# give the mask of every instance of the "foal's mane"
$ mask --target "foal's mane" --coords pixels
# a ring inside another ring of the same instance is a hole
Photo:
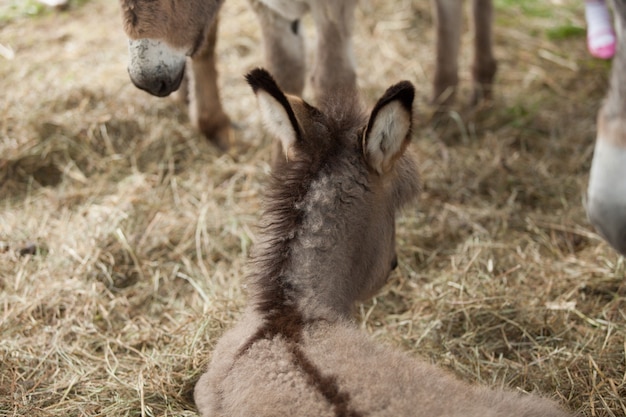
[[[346,107],[344,98],[344,106],[338,106],[339,101],[324,103],[322,111],[311,107],[307,108],[317,128],[314,137],[307,136],[307,132],[300,132],[299,145],[301,149],[289,163],[277,164],[271,173],[264,197],[264,209],[260,226],[260,239],[249,262],[248,278],[251,286],[254,308],[265,318],[265,322],[249,340],[240,348],[237,356],[243,355],[256,341],[263,339],[271,339],[278,335],[284,338],[298,367],[303,370],[307,380],[332,406],[337,417],[363,417],[360,413],[352,409],[350,394],[340,390],[336,376],[322,374],[320,369],[311,362],[299,345],[304,327],[308,322],[297,308],[295,290],[285,277],[291,261],[292,244],[302,226],[306,212],[302,203],[307,195],[313,182],[326,167],[338,162],[336,157],[344,147],[354,147],[353,155],[363,159],[362,144],[360,140],[360,134],[366,122],[366,118],[356,100]]]
[[[260,232],[260,240],[253,251],[248,267],[248,280],[252,287],[255,307],[257,311],[272,316],[285,316],[285,309],[295,308],[290,296],[294,290],[284,278],[284,274],[291,260],[291,246],[301,226],[305,212],[301,203],[307,195],[311,184],[326,167],[338,162],[336,158],[340,151],[347,147],[353,148],[352,154],[358,158],[362,158],[363,152],[360,137],[368,119],[362,109],[358,96],[353,94],[349,97],[340,97],[327,100],[320,104],[320,109],[306,105],[316,131],[313,138],[304,131],[300,132],[298,145],[301,151],[296,154],[295,158],[286,163],[277,164],[272,171],[264,197],[264,211],[261,217]]]

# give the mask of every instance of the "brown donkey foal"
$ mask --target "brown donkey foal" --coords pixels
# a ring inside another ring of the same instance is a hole
[[[418,194],[417,169],[407,150],[411,136],[414,87],[406,81],[390,87],[367,116],[355,94],[326,101],[318,109],[294,96],[284,95],[267,71],[256,69],[246,76],[257,97],[262,119],[267,129],[281,144],[283,158],[275,163],[261,221],[261,230],[249,267],[248,284],[249,304],[240,322],[219,340],[207,372],[202,375],[195,388],[195,402],[203,417],[272,416],[425,416],[468,417],[507,416],[564,417],[568,415],[551,401],[532,395],[492,390],[467,384],[434,366],[375,342],[352,322],[350,313],[355,301],[369,297],[381,287],[396,264],[395,243],[395,213]]]

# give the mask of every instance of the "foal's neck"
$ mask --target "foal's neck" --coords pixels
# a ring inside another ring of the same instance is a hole
[[[293,190],[289,188],[290,176],[274,179],[283,182],[275,191],[284,198],[275,202],[270,192],[268,208],[261,222],[261,234],[252,259],[251,290],[250,295],[257,311],[262,314],[287,313],[299,312],[303,320],[322,319],[332,321],[349,316],[354,299],[348,294],[350,266],[347,262],[351,248],[341,227],[345,220],[336,211],[342,191],[332,184],[328,177],[318,175],[300,180]]]

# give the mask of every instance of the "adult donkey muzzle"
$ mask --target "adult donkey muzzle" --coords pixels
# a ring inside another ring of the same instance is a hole
[[[129,48],[130,62],[128,66],[129,75],[131,80],[136,87],[145,91],[155,96],[162,97],[167,96],[178,89],[180,87],[184,74],[186,59],[185,53],[174,49],[163,42],[157,40],[147,39],[139,39],[137,40],[129,40]]]

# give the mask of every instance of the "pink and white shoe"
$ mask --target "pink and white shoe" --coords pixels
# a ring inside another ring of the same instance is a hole
[[[600,59],[610,59],[615,55],[616,49],[616,36],[613,30],[606,28],[600,31],[588,32],[587,37],[587,46],[590,53],[593,56]]]
[[[616,51],[616,37],[612,25],[610,12],[604,0],[585,0],[585,15],[587,26],[587,47],[592,56],[602,59],[609,59],[613,57]]]

